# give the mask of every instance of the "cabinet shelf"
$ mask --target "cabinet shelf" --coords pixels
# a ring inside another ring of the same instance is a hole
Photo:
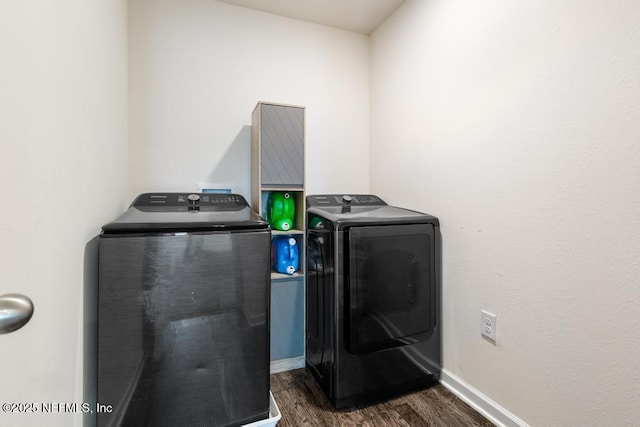
[[[280,235],[304,235],[305,231],[304,230],[296,229],[292,229],[285,231],[272,229],[271,232],[273,236]]]
[[[301,186],[286,186],[282,187],[278,186],[262,186],[261,189],[263,191],[272,192],[277,191],[286,192],[290,192],[303,191],[303,187]]]
[[[296,272],[292,275],[280,273],[273,271],[271,273],[271,280],[288,280],[292,279],[303,278],[304,277],[304,273],[300,272]]]

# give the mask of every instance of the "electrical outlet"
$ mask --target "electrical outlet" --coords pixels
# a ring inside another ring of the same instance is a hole
[[[481,335],[486,337],[493,341],[496,341],[496,334],[497,316],[482,309],[481,314],[481,322],[480,326],[481,330]]]

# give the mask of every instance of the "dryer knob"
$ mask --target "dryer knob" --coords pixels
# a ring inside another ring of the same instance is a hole
[[[352,202],[352,197],[348,195],[343,195],[342,200],[343,202],[348,204]]]
[[[197,204],[200,200],[200,196],[197,194],[189,194],[187,198],[191,204]]]

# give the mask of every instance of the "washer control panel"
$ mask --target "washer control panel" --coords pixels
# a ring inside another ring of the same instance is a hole
[[[373,195],[361,195],[339,194],[335,194],[331,195],[311,195],[306,197],[307,207],[338,206],[383,206],[387,205],[384,201],[377,196]]]
[[[243,196],[236,194],[198,193],[146,193],[138,196],[134,201],[131,206],[144,211],[164,211],[171,212],[189,210],[238,210],[249,206]]]

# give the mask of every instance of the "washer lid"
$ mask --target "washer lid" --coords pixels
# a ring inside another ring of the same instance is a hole
[[[132,203],[128,210],[112,222],[103,226],[102,230],[106,234],[145,232],[166,232],[185,230],[194,231],[199,230],[242,229],[268,229],[268,223],[251,209],[242,195],[234,194],[187,193],[146,193],[138,196]]]

